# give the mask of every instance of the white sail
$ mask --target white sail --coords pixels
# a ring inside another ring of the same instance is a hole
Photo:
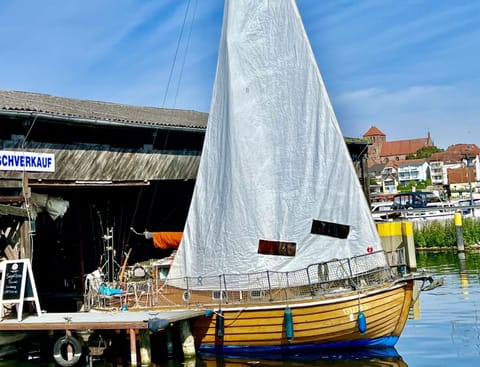
[[[278,271],[293,271],[319,262],[365,254],[368,248],[381,251],[380,241],[367,203],[337,121],[294,0],[226,0],[214,91],[200,166],[182,241],[169,274],[169,279],[188,277],[200,278],[224,274],[240,274],[267,270]],[[295,243],[295,257],[259,253],[259,240]],[[348,237],[312,233],[312,221],[345,225],[348,230]]]

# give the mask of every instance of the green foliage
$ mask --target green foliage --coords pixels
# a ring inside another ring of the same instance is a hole
[[[415,245],[420,248],[439,247],[456,247],[457,243],[457,231],[453,219],[445,222],[437,221],[426,222],[421,228],[414,228],[414,235]],[[480,242],[480,221],[475,219],[467,218],[463,222],[463,239],[465,245],[472,245]]]
[[[416,188],[420,190],[425,189],[428,185],[426,181],[422,181],[416,184]]]
[[[480,242],[480,222],[469,218],[464,220],[463,225],[463,231],[464,243],[467,244],[472,244]]]
[[[426,181],[421,181],[419,182],[411,181],[407,184],[409,185],[398,185],[397,187],[397,191],[402,192],[408,192],[412,191],[413,186],[414,187],[418,190],[422,190],[427,188],[427,187],[431,185],[431,179],[427,179]]]
[[[408,187],[403,185],[399,185],[401,184],[397,185],[397,191],[401,192],[405,192],[410,191]]]
[[[443,151],[443,150],[435,146],[426,146],[428,147],[423,147],[419,149],[416,153],[412,154],[408,154],[406,157],[407,161],[409,159],[430,158],[432,154]]]

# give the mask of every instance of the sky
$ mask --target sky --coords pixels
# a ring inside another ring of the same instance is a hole
[[[426,137],[429,132],[436,146],[442,149],[456,143],[480,143],[480,0],[297,0],[297,4],[343,134],[348,137],[361,137],[373,124],[386,134],[388,141]],[[3,2],[0,11],[0,89],[43,93],[57,96],[134,105],[209,111],[216,66],[223,11],[223,0],[18,0]]]

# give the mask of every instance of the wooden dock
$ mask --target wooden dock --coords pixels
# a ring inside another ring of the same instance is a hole
[[[188,320],[203,315],[205,311],[193,309],[161,311],[127,311],[105,312],[88,312],[42,313],[38,315],[23,315],[22,319],[12,318],[5,318],[0,321],[0,328],[1,332],[16,331],[65,331],[65,335],[56,341],[54,348],[53,357],[60,366],[71,366],[79,361],[83,352],[81,345],[73,336],[75,332],[105,330],[125,330],[130,339],[130,366],[137,367],[137,334],[142,333],[147,336],[150,332],[155,332],[166,329],[174,323],[180,323],[184,330],[188,330],[185,334],[185,339],[181,340],[185,356],[191,356],[195,354],[195,350],[192,337],[188,338],[189,331]],[[141,365],[150,365],[150,342],[145,346],[140,342]],[[66,347],[70,348],[68,354],[60,351]],[[153,325],[156,330],[151,330]]]
[[[105,330],[128,329],[149,329],[148,321],[154,319],[162,319],[172,323],[191,319],[204,314],[205,310],[180,310],[178,311],[135,311],[101,312],[82,312],[60,313],[43,313],[39,316],[35,315],[26,315],[20,322],[15,319],[3,319],[0,323],[0,329],[6,331],[28,331],[51,330]]]

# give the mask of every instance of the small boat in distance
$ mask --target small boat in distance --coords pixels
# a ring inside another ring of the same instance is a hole
[[[157,310],[202,309],[206,312],[193,321],[192,330],[196,345],[200,350],[218,353],[284,352],[341,347],[391,347],[395,345],[406,323],[413,298],[414,281],[431,281],[428,275],[403,275],[390,266],[339,126],[294,0],[226,0],[217,69],[206,135],[195,187],[182,239],[166,278],[158,278],[154,263],[150,278],[109,285],[119,290],[119,294],[90,296],[89,310],[116,308]]]

